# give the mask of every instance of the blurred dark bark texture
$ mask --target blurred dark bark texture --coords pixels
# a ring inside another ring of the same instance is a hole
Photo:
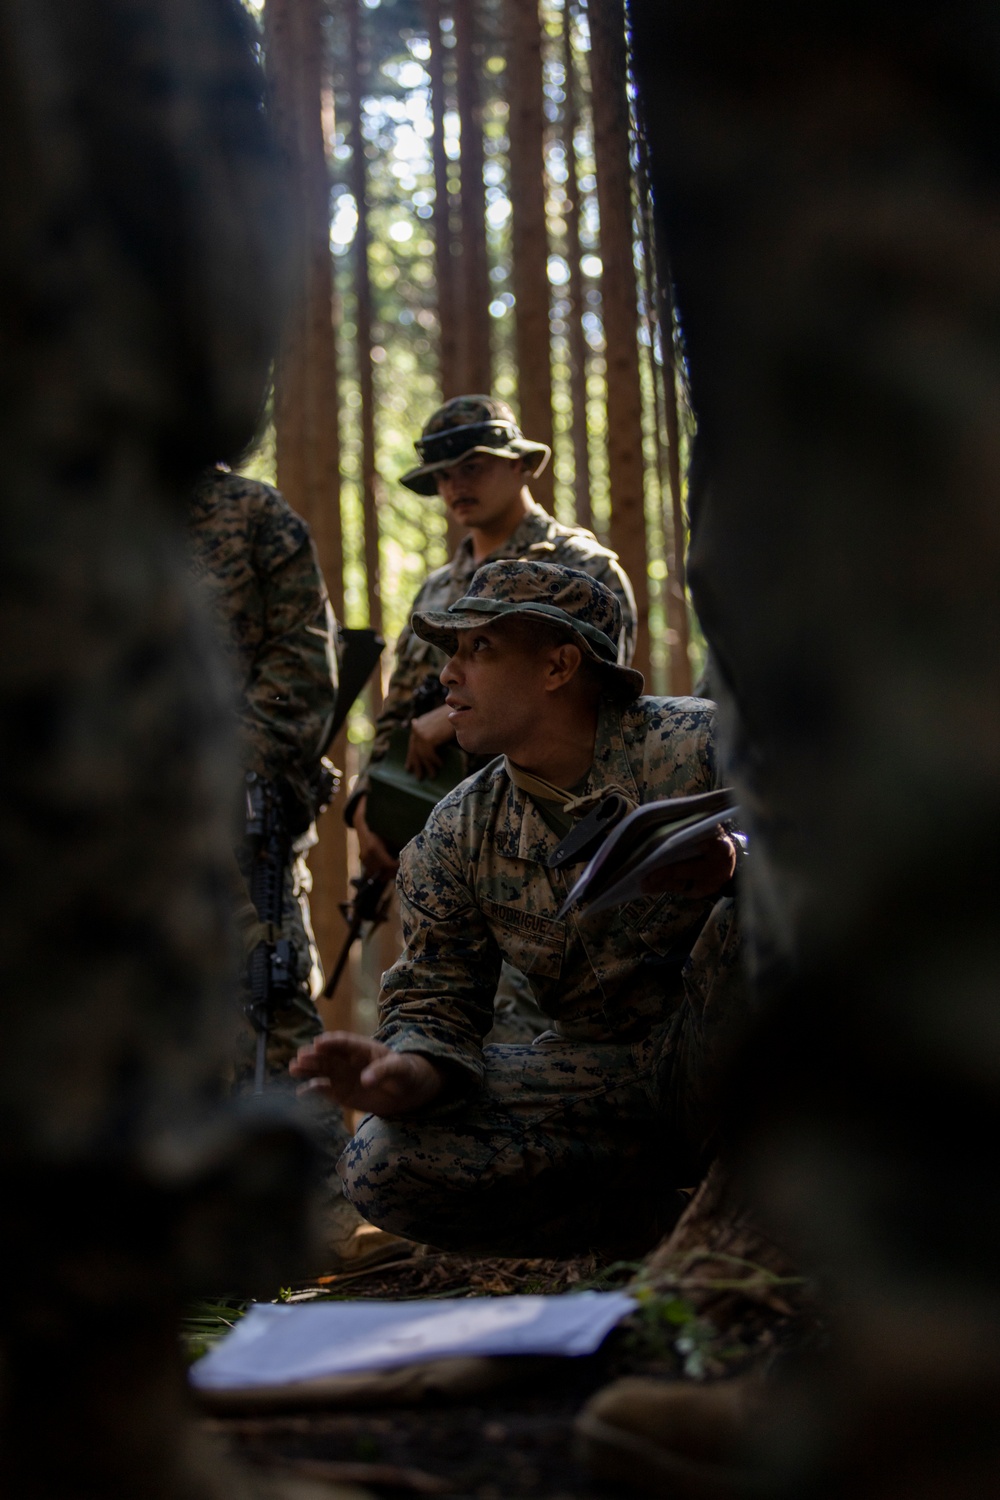
[[[966,1497],[995,1493],[1000,1483],[1000,1196],[994,1150],[998,1121],[996,854],[1000,812],[1000,694],[998,690],[998,492],[1000,488],[1000,13],[987,0],[891,0],[887,4],[632,0],[636,63],[650,127],[654,193],[673,268],[699,427],[694,482],[691,588],[714,655],[729,770],[747,813],[752,849],[743,903],[756,949],[763,1010],[759,1034],[736,1070],[733,1131],[755,1199],[782,1234],[823,1267],[835,1287],[834,1348],[824,1400],[826,1493]]]
[[[201,468],[236,455],[256,429],[276,334],[287,227],[245,15],[235,0],[3,0],[0,4],[0,289],[4,546],[0,568],[0,613],[6,647],[0,667],[0,861],[5,895],[0,913],[0,1192],[4,1206],[0,1332],[0,1492],[27,1500],[97,1495],[188,1499],[210,1494],[210,1481],[189,1473],[177,1347],[177,1307],[194,1285],[267,1284],[294,1239],[301,1168],[263,1119],[255,1152],[219,1111],[222,1072],[231,1056],[234,952],[229,927],[229,812],[236,773],[227,738],[228,703],[210,632],[193,601],[182,537],[187,498]]]

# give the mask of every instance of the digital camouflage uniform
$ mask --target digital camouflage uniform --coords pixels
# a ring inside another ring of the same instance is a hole
[[[341,1167],[353,1203],[373,1222],[434,1244],[503,1253],[548,1253],[646,1234],[669,1211],[670,1189],[696,1180],[712,1125],[702,1083],[743,1004],[732,898],[650,897],[587,921],[557,914],[581,866],[554,872],[545,864],[560,838],[498,759],[439,802],[423,833],[403,850],[398,884],[407,949],[383,979],[377,1040],[448,1063],[449,1101],[416,1118],[392,1121],[369,1117],[349,1146]],[[580,797],[588,800],[614,788],[637,804],[709,790],[716,783],[712,705],[693,699],[636,698],[624,706],[604,696],[600,708],[593,763]],[[524,974],[551,1029],[530,1046],[481,1046],[493,1020],[493,998],[503,960]],[[517,587],[518,564],[490,568],[498,589]],[[490,586],[481,573],[471,593]]]
[[[524,559],[556,564],[584,571],[606,585],[618,598],[622,612],[621,661],[630,663],[634,654],[636,627],[635,603],[631,585],[614,554],[583,528],[564,526],[532,501],[529,512],[509,539],[481,562],[474,561],[471,537],[464,538],[447,564],[431,573],[416,596],[410,614],[444,610],[466,594],[475,572],[487,563],[508,559]],[[394,666],[381,713],[377,721],[369,761],[379,760],[386,752],[391,734],[410,720],[414,693],[430,673],[437,677],[447,660],[442,650],[417,637],[408,622],[398,638]],[[348,812],[351,816],[358,797],[368,789],[363,773],[356,784]]]
[[[199,483],[191,504],[190,544],[195,576],[207,596],[228,662],[237,697],[241,768],[287,784],[300,806],[310,806],[309,776],[327,745],[337,695],[336,626],[308,526],[271,486],[217,469]],[[312,826],[295,841],[295,857],[287,871],[283,907],[284,933],[291,939],[298,994],[278,1010],[268,1041],[268,1065],[273,1073],[283,1075],[294,1052],[322,1028],[314,1002],[322,988],[322,971],[310,921],[311,876],[305,858],[316,837]],[[244,875],[249,876],[249,855],[242,845],[237,854]],[[244,1041],[253,1042],[247,1027]]]

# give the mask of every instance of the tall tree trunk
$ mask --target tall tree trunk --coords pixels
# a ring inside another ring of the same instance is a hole
[[[518,377],[519,411],[522,428],[532,438],[552,446],[553,437],[550,310],[550,296],[547,265],[549,249],[546,212],[542,47],[538,0],[505,0],[504,9],[508,39],[510,181],[512,208],[512,284],[515,300],[515,349]],[[553,499],[552,465],[531,485],[538,500],[551,510]]]
[[[565,187],[567,236],[567,258],[570,274],[568,286],[568,354],[574,469],[575,513],[577,524],[593,529],[587,411],[587,344],[582,321],[585,308],[582,268],[579,178],[575,142],[578,123],[576,66],[572,42],[572,17],[569,0],[564,0],[562,42],[565,100],[563,114],[563,134],[567,176]]]
[[[490,297],[486,236],[481,60],[477,43],[480,0],[456,0],[455,17],[458,108],[461,132],[461,287],[459,307],[459,393],[489,393],[492,384],[489,305]]]
[[[457,379],[458,361],[455,284],[456,262],[452,220],[452,207],[448,184],[448,160],[445,148],[444,118],[447,110],[445,83],[444,52],[441,36],[441,0],[423,0],[431,50],[428,66],[431,82],[432,120],[433,125],[432,146],[434,187],[435,274],[439,329],[439,381],[443,400],[447,400],[458,393]]]
[[[351,151],[351,185],[357,208],[357,227],[354,243],[354,278],[356,309],[357,351],[360,399],[361,452],[360,481],[362,500],[366,594],[369,626],[381,633],[382,622],[377,491],[374,374],[372,358],[372,298],[369,263],[368,176],[362,125],[361,94],[370,69],[361,33],[363,13],[362,0],[347,0],[350,76],[348,129]],[[379,712],[382,700],[380,674],[374,673],[368,692],[373,716]]]
[[[667,462],[671,505],[669,518],[664,518],[668,622],[677,636],[670,646],[670,692],[675,695],[689,695],[693,684],[689,650],[690,636],[686,591],[685,524],[683,509],[680,458],[680,429],[678,395],[678,377],[674,334],[675,322],[672,275],[665,257],[659,256],[658,267],[662,298],[659,322],[663,360],[665,412],[667,435]]]
[[[435,190],[434,203],[435,274],[439,332],[439,380],[442,402],[459,394],[461,381],[459,323],[462,300],[460,293],[461,261],[461,243],[454,230],[454,217],[461,204],[455,204],[449,185],[448,158],[445,146],[445,116],[449,105],[445,74],[445,51],[442,41],[442,0],[424,0],[431,53],[429,64],[432,110],[432,154]],[[448,552],[453,552],[464,534],[449,510],[446,514]]]
[[[295,302],[284,332],[275,377],[275,423],[279,488],[311,527],[337,615],[343,616],[343,562],[340,502],[337,354],[333,317],[332,269],[329,238],[329,184],[323,128],[322,43],[319,0],[266,0],[265,38],[273,117],[305,228],[304,249]],[[347,849],[344,822],[334,814],[321,821],[321,840],[311,859],[314,878],[314,923],[319,949],[329,959],[339,946],[342,930],[337,907],[347,894]],[[350,1024],[350,989],[345,982],[327,1010],[327,1021],[339,1025]]]
[[[642,403],[639,361],[637,285],[633,254],[633,217],[624,0],[597,0],[588,7],[591,37],[592,98],[595,157],[602,257],[602,298],[607,367],[607,406],[611,541],[631,579],[635,593],[639,624],[635,666],[649,676],[647,545],[645,520]]]
[[[653,223],[647,141],[641,124],[637,140],[638,169],[637,176],[648,331],[650,336],[649,355],[657,459],[656,470],[659,483],[666,571],[664,598],[668,630],[668,678],[670,695],[683,696],[691,694],[692,679],[689,649],[689,627],[684,584],[684,531],[682,510],[677,392],[672,300],[668,266],[660,254]],[[661,409],[667,432],[666,446],[661,439]]]

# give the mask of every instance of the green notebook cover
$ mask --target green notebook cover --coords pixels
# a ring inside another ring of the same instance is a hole
[[[368,774],[369,788],[365,815],[368,826],[394,851],[398,851],[422,830],[433,807],[467,775],[465,757],[456,745],[450,744],[440,750],[442,763],[440,771],[433,777],[420,781],[404,768],[409,736],[409,728],[399,728],[393,734],[385,757],[370,767]]]

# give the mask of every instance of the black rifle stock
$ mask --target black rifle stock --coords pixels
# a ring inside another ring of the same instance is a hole
[[[363,875],[352,879],[351,883],[355,890],[354,899],[349,903],[342,905],[341,909],[348,921],[348,930],[333,970],[324,987],[323,996],[328,999],[334,995],[354,942],[360,935],[365,924],[369,922],[373,928],[384,920],[391,895],[391,885],[388,877],[382,876]]]

